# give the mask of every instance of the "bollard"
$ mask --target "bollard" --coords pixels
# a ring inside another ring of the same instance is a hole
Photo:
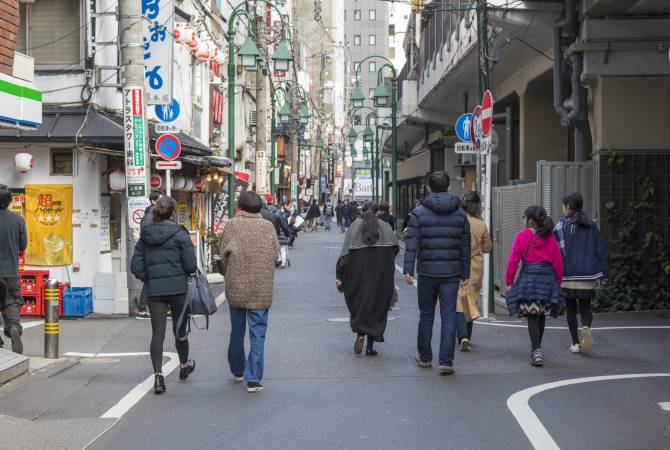
[[[45,335],[44,356],[46,358],[57,359],[59,351],[58,347],[59,335],[59,317],[58,313],[59,301],[59,282],[55,279],[48,279],[45,286],[45,300],[44,304],[45,310],[45,318],[44,331]]]

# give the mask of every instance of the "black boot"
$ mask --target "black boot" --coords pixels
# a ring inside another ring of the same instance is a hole
[[[12,352],[19,354],[23,354],[23,345],[21,337],[21,333],[17,327],[13,326],[9,329],[12,343]]]
[[[373,349],[374,344],[374,340],[369,337],[371,336],[368,336],[366,352],[366,356],[375,356],[379,353]]]
[[[186,362],[187,363],[186,367],[180,367],[180,370],[179,379],[183,381],[187,379],[190,374],[195,370],[195,361],[191,359]]]
[[[155,376],[154,391],[156,394],[160,394],[166,392],[165,380],[163,375],[156,372]]]

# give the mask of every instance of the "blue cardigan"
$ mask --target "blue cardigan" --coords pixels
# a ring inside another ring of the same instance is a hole
[[[593,281],[608,277],[608,265],[604,242],[596,224],[592,222],[588,225],[577,225],[572,217],[565,217],[556,226],[554,232],[563,256],[564,272],[563,281]]]

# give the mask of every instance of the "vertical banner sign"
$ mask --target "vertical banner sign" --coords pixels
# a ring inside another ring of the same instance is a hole
[[[268,182],[267,184],[268,168],[266,154],[265,150],[260,150],[256,152],[256,193],[263,194],[268,192]]]
[[[148,104],[172,104],[173,53],[174,43],[172,33],[174,22],[174,0],[142,0],[142,15],[144,19],[143,44],[145,68],[145,84]]]
[[[124,143],[126,166],[126,189],[128,198],[146,197],[147,191],[147,182],[146,163],[145,159],[146,153],[144,130],[143,90],[140,86],[139,87],[124,88],[124,109],[123,113],[124,129]]]
[[[55,184],[51,185],[42,184],[38,185],[25,185],[26,226],[28,233],[28,246],[26,252],[26,264],[40,266],[60,266],[72,264],[72,186]]]
[[[100,253],[103,253],[111,251],[111,231],[110,227],[111,215],[111,198],[108,196],[102,196],[100,206],[100,248],[99,246]]]
[[[25,219],[25,189],[11,189],[11,202],[8,209],[13,212]]]
[[[222,232],[224,223],[225,217],[227,213],[227,208],[228,192],[227,185],[223,184],[221,190],[221,191],[215,204],[212,215],[213,217],[213,224],[214,232],[218,234]]]

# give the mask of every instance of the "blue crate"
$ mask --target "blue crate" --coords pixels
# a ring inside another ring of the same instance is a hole
[[[74,287],[63,290],[63,315],[71,317],[83,317],[93,312],[93,295],[92,288],[88,287]]]

